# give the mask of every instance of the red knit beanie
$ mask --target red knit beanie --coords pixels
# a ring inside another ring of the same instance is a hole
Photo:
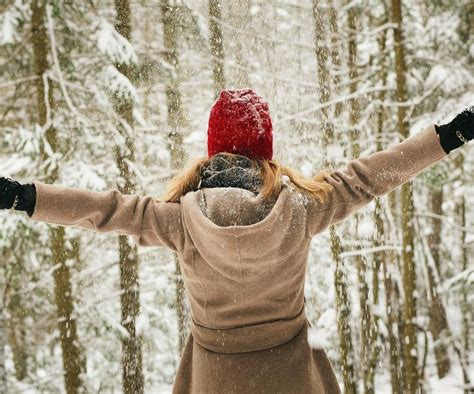
[[[271,160],[273,153],[272,123],[267,102],[250,88],[233,90],[223,90],[211,109],[208,126],[208,156],[211,157],[215,154],[223,152],[239,154],[252,159],[262,159]]]

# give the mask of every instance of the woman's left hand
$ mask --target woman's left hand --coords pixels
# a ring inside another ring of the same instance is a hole
[[[18,204],[20,196],[22,192],[22,187],[20,183],[11,179],[11,178],[0,177],[0,209],[11,209],[14,204],[16,198],[16,205]]]
[[[20,211],[26,211],[30,217],[33,213],[36,200],[36,190],[34,184],[27,184],[23,185],[18,182],[6,177],[0,177],[0,209],[12,209]]]

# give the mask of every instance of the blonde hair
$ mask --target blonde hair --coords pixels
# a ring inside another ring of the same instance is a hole
[[[323,170],[310,179],[305,178],[299,171],[284,166],[273,160],[261,160],[251,159],[253,169],[259,169],[262,179],[262,185],[259,194],[264,200],[278,194],[282,187],[282,175],[287,176],[292,183],[300,190],[313,196],[321,202],[325,202],[326,194],[333,188],[324,178],[331,172],[328,170]],[[196,158],[190,166],[171,180],[164,195],[155,199],[159,202],[179,202],[180,197],[191,191],[198,191],[201,181],[201,172],[202,168],[207,166],[212,159],[207,157]],[[237,155],[229,153],[222,153],[219,155],[225,155],[230,162],[235,161]]]

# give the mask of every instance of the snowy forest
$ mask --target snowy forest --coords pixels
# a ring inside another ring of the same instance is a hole
[[[161,196],[168,182],[194,158],[205,156],[208,112],[221,89],[251,87],[268,101],[273,121],[276,159],[310,177],[323,168],[342,168],[352,159],[385,149],[430,125],[450,120],[463,108],[474,103],[474,3],[469,0],[117,0],[113,1],[1,0],[0,9],[0,174],[26,183],[33,180],[100,191],[119,189],[122,193]],[[474,210],[470,209],[474,187],[472,145],[467,145],[409,182],[357,211],[342,223],[332,226],[312,240],[305,287],[306,314],[312,325],[308,341],[326,350],[344,393],[466,393],[474,391],[474,257]],[[176,254],[166,249],[138,247],[126,235],[104,234],[34,222],[23,212],[0,211],[0,393],[169,393],[189,329],[190,310]]]

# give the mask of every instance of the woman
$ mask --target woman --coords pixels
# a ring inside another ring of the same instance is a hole
[[[24,185],[6,178],[0,178],[0,208],[23,210],[33,219],[63,226],[76,226],[99,232],[115,232],[128,235],[140,246],[166,246],[178,252],[185,287],[189,294],[192,316],[191,327],[173,387],[173,393],[263,393],[340,393],[336,377],[324,351],[310,348],[307,341],[308,321],[305,316],[304,289],[307,259],[311,238],[368,203],[375,197],[384,195],[442,159],[474,136],[472,108],[461,113],[451,122],[441,126],[429,125],[424,130],[385,150],[351,161],[345,169],[323,172],[313,179],[308,180],[272,160],[272,124],[267,103],[251,89],[222,91],[210,113],[208,132],[208,158],[200,159],[188,170],[173,180],[164,198],[160,200],[147,196],[123,195],[117,190],[101,192],[46,184],[37,181]]]

